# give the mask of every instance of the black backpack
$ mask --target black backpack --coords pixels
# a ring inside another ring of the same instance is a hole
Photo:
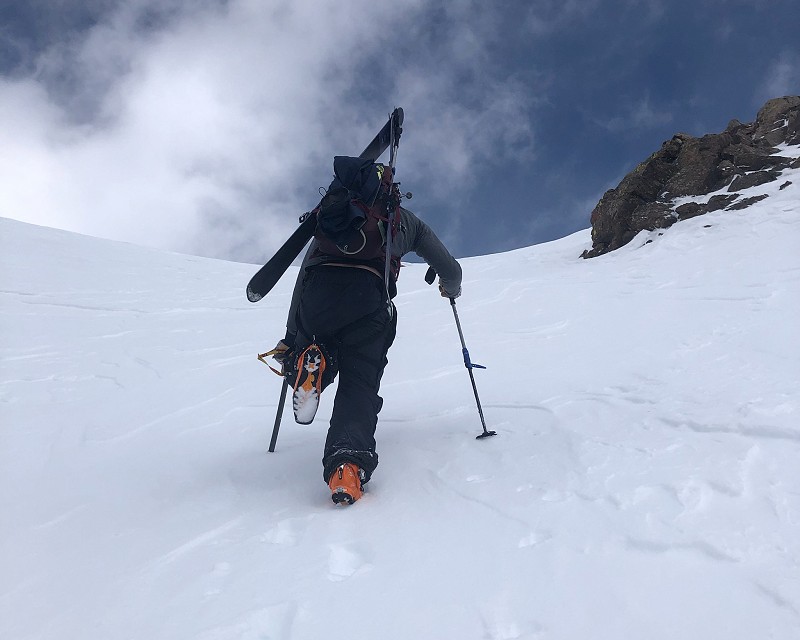
[[[385,268],[386,232],[390,211],[394,211],[394,221],[391,232],[393,241],[400,226],[399,189],[393,182],[391,167],[359,158],[336,156],[334,160],[334,178],[317,209],[317,224],[315,235],[318,242],[318,252],[331,261],[371,266],[382,273]],[[392,280],[396,280],[401,262],[393,257],[391,269]]]

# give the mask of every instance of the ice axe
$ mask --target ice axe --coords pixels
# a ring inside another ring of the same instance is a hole
[[[268,451],[274,453],[281,422],[284,407],[288,389],[290,385],[288,381],[281,372],[270,365],[266,360],[266,358],[282,352],[277,349],[272,350],[262,354],[258,354],[258,360],[270,367],[273,372],[282,377],[282,386],[270,443]]]
[[[475,438],[481,439],[498,434],[494,431],[488,431],[486,425],[472,369],[474,368],[485,369],[485,366],[473,363],[470,358],[469,352],[466,346],[461,325],[457,311],[455,298],[449,297],[459,335],[462,347],[462,352],[465,366],[468,371],[476,401],[478,411],[484,431]],[[433,267],[429,267],[424,279],[429,285],[434,283],[437,274]]]

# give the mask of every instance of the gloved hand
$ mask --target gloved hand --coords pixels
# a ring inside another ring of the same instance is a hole
[[[445,290],[440,279],[439,286],[440,294],[444,297],[452,299],[458,298],[461,294],[461,286],[455,293],[451,293]]]
[[[287,371],[287,365],[292,366],[291,348],[282,340],[278,342],[275,348],[267,352],[258,355],[258,359],[268,366],[276,374],[283,377],[290,375],[291,371]],[[271,356],[282,366],[280,371],[267,362],[266,358]]]
[[[289,352],[290,348],[283,340],[280,340],[275,347],[271,352],[269,352],[276,361],[282,364],[287,356]]]

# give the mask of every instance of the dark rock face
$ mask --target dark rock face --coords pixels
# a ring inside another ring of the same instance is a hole
[[[679,206],[675,210],[678,220],[684,220],[717,210],[724,209],[733,203],[739,197],[736,193],[735,195],[719,195],[711,197],[707,204],[689,203]]]
[[[623,246],[641,231],[668,227],[678,221],[731,206],[738,197],[736,192],[778,179],[781,171],[798,164],[797,160],[776,155],[775,145],[785,143],[795,145],[800,143],[800,95],[769,100],[759,111],[755,122],[745,124],[733,119],[724,132],[698,138],[682,133],[663,143],[662,147],[628,174],[617,187],[606,192],[591,214],[593,247],[582,255],[586,258],[598,256]],[[670,201],[682,196],[701,196],[727,187],[734,194],[713,196],[707,204],[690,203],[674,208]],[[744,198],[736,207],[743,208],[753,203]]]
[[[756,171],[745,175],[737,175],[728,188],[728,191],[733,192],[739,191],[770,182],[776,180],[781,172]]]
[[[800,122],[798,118],[798,108],[800,108],[800,96],[789,96],[771,100],[766,103],[757,114],[756,127],[754,138],[760,140],[765,140],[769,145],[773,146],[783,143],[794,145],[800,144]]]
[[[732,205],[728,209],[729,211],[742,210],[768,197],[769,196],[765,194],[760,194],[762,195],[755,196],[741,200]]]

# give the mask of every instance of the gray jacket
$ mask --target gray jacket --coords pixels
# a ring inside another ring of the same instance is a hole
[[[440,279],[440,283],[445,291],[457,296],[461,291],[462,271],[460,266],[428,225],[410,211],[400,207],[401,226],[398,234],[392,240],[392,255],[401,258],[412,250],[430,266],[434,268]],[[303,278],[306,268],[316,266],[327,262],[323,257],[312,258],[318,241],[313,239],[302,263],[294,289],[287,322],[287,337],[295,335],[297,331],[295,320],[301,294]]]

